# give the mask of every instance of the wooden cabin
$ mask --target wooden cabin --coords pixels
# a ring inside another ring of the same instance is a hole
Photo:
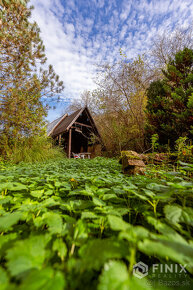
[[[65,151],[69,159],[75,155],[73,154],[86,153],[91,153],[87,156],[95,157],[101,155],[101,138],[97,128],[93,119],[87,107],[84,107],[69,115],[65,114],[59,118],[48,124],[47,129],[47,135],[52,137],[55,141],[57,145],[61,146]]]

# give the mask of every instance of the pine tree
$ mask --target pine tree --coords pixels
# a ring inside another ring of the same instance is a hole
[[[44,124],[44,118],[47,113],[47,107],[43,104],[42,100],[58,95],[63,89],[63,83],[59,81],[59,77],[55,73],[51,65],[47,70],[44,69],[46,61],[45,50],[43,43],[40,37],[40,30],[35,22],[31,23],[30,18],[32,7],[28,8],[28,1],[20,0],[4,0],[0,2],[0,121],[1,137],[3,136],[12,142],[24,136],[33,136],[33,134],[41,134]]]
[[[174,146],[175,141],[181,136],[186,136],[191,139],[193,138],[193,50],[186,48],[184,50],[180,51],[176,54],[174,59],[170,61],[165,71],[163,71],[164,75],[164,80],[153,82],[150,86],[147,92],[148,101],[146,110],[147,116],[147,124],[146,129],[147,135],[149,135],[157,133],[161,144],[167,144],[169,139],[171,146]]]

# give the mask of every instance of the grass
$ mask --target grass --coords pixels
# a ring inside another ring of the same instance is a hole
[[[5,160],[13,164],[17,164],[21,162],[31,163],[38,162],[42,162],[47,160],[60,158],[64,158],[65,155],[62,149],[53,145],[53,143],[52,139],[44,136],[33,136],[33,138],[24,138],[13,144],[8,146],[4,146],[4,151],[3,155]],[[3,159],[3,157],[0,158]]]

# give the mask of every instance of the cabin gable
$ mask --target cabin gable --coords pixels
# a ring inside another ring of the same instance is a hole
[[[90,152],[94,157],[95,153],[95,149],[97,146],[97,152],[98,150],[101,139],[100,135],[93,119],[87,107],[85,107],[78,110],[70,115],[64,115],[51,123],[48,127],[48,135],[52,137],[58,145],[60,145],[66,152],[69,159],[73,153]],[[96,141],[91,145],[91,136],[95,136]]]

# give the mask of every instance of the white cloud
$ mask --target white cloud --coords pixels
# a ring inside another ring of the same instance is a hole
[[[49,63],[53,64],[54,68],[56,72],[65,83],[65,89],[64,94],[71,97],[78,97],[84,89],[92,89],[96,86],[93,82],[91,77],[93,68],[92,69],[93,60],[87,56],[87,53],[83,45],[84,45],[85,39],[80,35],[75,38],[75,26],[71,23],[62,23],[62,22],[56,13],[58,10],[60,14],[63,9],[59,9],[59,2],[52,1],[46,2],[33,0],[32,3],[34,4],[35,8],[32,15],[33,19],[36,20],[41,30],[41,36],[44,42],[46,49],[46,53]],[[93,21],[89,17],[86,21],[86,25],[91,25]],[[58,9],[52,10],[53,7]]]
[[[99,8],[103,8],[105,3],[105,0],[98,0],[98,4],[97,2]]]
[[[158,33],[165,31],[163,30],[172,31],[178,25],[186,27],[192,22],[193,16],[193,4],[192,0],[185,0],[181,1],[177,0],[130,0],[109,1],[101,0],[80,1],[70,0],[66,1],[58,0],[31,0],[30,4],[35,6],[32,16],[33,20],[36,20],[41,30],[41,36],[45,44],[48,61],[53,65],[56,72],[64,82],[65,88],[63,97],[77,98],[85,89],[92,90],[96,86],[93,80],[95,73],[95,64],[105,61],[114,62],[119,56],[119,50],[121,47],[127,55],[132,58],[138,54],[143,52],[150,47],[152,39],[156,37]]]

